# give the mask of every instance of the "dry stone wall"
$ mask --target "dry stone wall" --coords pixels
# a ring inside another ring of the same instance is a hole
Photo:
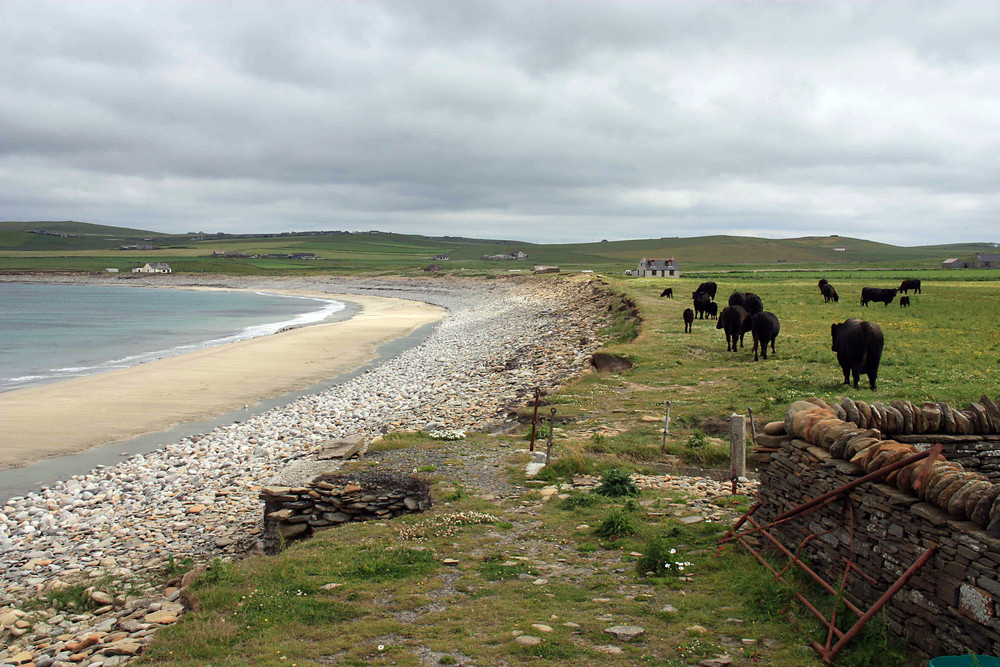
[[[976,403],[981,409],[958,410],[944,404],[894,402],[887,406],[845,400],[839,405],[829,405],[815,398],[790,405],[784,422],[768,424],[752,456],[759,464],[761,506],[755,518],[765,522],[806,501],[901,460],[944,440],[952,460],[935,459],[921,483],[917,481],[923,460],[890,473],[881,482],[862,485],[848,495],[854,508],[853,552],[849,527],[840,525],[842,502],[775,527],[774,534],[793,551],[809,533],[819,534],[804,547],[811,565],[832,582],[840,581],[846,557],[853,559],[875,582],[852,575],[846,593],[860,606],[869,607],[932,545],[937,552],[885,608],[890,629],[930,655],[973,653],[1000,654],[1000,621],[996,600],[1000,599],[1000,490],[983,467],[994,457],[982,454],[1000,447],[999,403],[984,397]],[[943,423],[951,433],[934,433]],[[883,433],[895,435],[894,440],[883,439]]]
[[[306,485],[296,487],[278,486],[263,487],[260,498],[264,501],[264,553],[277,553],[285,542],[311,535],[315,529],[335,526],[354,521],[378,520],[390,519],[403,514],[422,512],[431,506],[429,483],[418,477],[378,473],[325,473]]]

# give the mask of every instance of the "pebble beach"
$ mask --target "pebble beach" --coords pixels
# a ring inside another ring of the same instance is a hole
[[[445,429],[485,430],[501,423],[538,388],[549,390],[586,368],[590,355],[601,345],[595,333],[608,319],[608,296],[588,280],[476,279],[384,279],[192,277],[174,275],[158,277],[157,286],[299,290],[320,293],[386,296],[434,304],[448,311],[423,343],[339,386],[231,424],[168,445],[151,454],[133,456],[116,465],[87,471],[0,505],[0,641],[0,664],[112,666],[129,662],[158,627],[174,622],[182,610],[176,590],[114,595],[94,590],[96,609],[84,614],[32,612],[29,623],[24,603],[79,580],[107,577],[142,582],[144,573],[161,571],[171,562],[237,557],[259,551],[261,515],[260,488],[294,463],[308,461],[328,440],[361,434],[369,439],[394,430]]]

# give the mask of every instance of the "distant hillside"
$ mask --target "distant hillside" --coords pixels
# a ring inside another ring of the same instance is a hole
[[[100,235],[133,237],[138,236],[166,236],[160,233],[144,230],[93,224],[73,221],[0,221],[0,231],[14,231],[23,232],[40,230],[61,233],[67,233],[82,236]]]
[[[732,236],[645,239],[576,244],[537,244],[514,241],[374,232],[305,232],[262,234],[169,234],[75,222],[45,222],[0,222],[0,270],[58,269],[63,270],[99,270],[103,267],[126,268],[145,261],[169,261],[177,271],[212,271],[238,273],[353,272],[379,273],[418,271],[434,262],[444,270],[503,273],[513,270],[530,271],[534,264],[556,264],[567,270],[623,271],[636,266],[640,258],[675,257],[682,272],[754,268],[864,267],[934,269],[949,256],[970,259],[977,252],[997,252],[989,243],[904,247],[839,236],[772,239]],[[490,261],[482,257],[511,253],[521,249],[530,258],[519,261]],[[317,259],[292,259],[290,254],[313,253]],[[434,261],[435,255],[448,255],[448,261]],[[227,257],[213,257],[215,252],[228,253]],[[122,250],[128,244],[142,247]]]

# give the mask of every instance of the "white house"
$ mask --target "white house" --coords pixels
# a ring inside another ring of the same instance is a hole
[[[665,277],[680,278],[680,273],[674,258],[658,259],[652,259],[642,258],[634,274],[639,277]]]
[[[171,273],[172,271],[168,264],[161,262],[156,262],[152,263],[147,263],[141,267],[132,268],[131,273]]]

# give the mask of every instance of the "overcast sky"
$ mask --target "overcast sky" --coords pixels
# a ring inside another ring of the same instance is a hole
[[[0,220],[77,220],[171,232],[366,229],[563,242],[726,233],[775,237],[841,234],[906,245],[1000,239],[1000,2],[588,2],[584,1],[412,2],[52,2],[0,0]]]

